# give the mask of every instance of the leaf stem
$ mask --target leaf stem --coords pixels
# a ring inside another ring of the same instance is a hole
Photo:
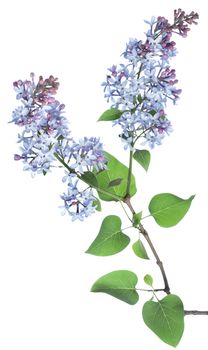
[[[129,216],[122,202],[123,201],[119,201],[119,203],[120,203],[122,208],[124,211],[126,215],[130,222],[131,221],[133,224],[133,221]]]
[[[129,227],[122,228],[122,231],[132,228],[132,226],[127,226]]]
[[[148,289],[136,288],[136,290],[149,292],[153,292],[153,289]],[[157,288],[159,289],[154,289],[155,292],[161,292],[159,291],[164,292],[164,288]]]

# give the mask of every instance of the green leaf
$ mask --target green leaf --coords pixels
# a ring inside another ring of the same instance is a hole
[[[149,206],[149,210],[151,214],[159,225],[163,227],[170,227],[176,225],[185,215],[189,209],[192,201],[195,196],[194,195],[189,198],[185,200],[178,197],[172,194],[168,193],[164,193],[154,196],[150,202]]]
[[[141,104],[143,100],[143,99],[141,95],[142,94],[138,95],[138,102]]]
[[[99,121],[110,121],[118,119],[122,114],[123,112],[115,108],[113,108],[106,110],[100,117],[98,120]]]
[[[171,346],[176,347],[180,341],[183,334],[184,328],[184,313],[183,304],[179,297],[173,294],[169,294],[161,300],[157,302],[151,301],[146,302],[143,307],[143,318],[146,325],[163,341]]]
[[[149,258],[146,251],[144,246],[141,240],[139,240],[135,242],[132,247],[133,250],[136,255],[137,256],[143,259],[149,259]]]
[[[148,274],[144,276],[144,282],[148,285],[152,287],[153,285],[153,279],[151,275]]]
[[[113,196],[109,195],[111,194],[115,195],[121,199],[121,200],[125,197],[126,193],[127,182],[128,176],[128,168],[113,156],[107,152],[104,152],[108,160],[107,165],[107,169],[97,174],[96,178],[98,183],[98,194],[100,198],[101,199],[105,201],[118,201],[118,199],[115,199]],[[130,193],[131,198],[136,192],[136,188],[135,179],[133,175],[133,173],[131,178]],[[109,189],[109,183],[117,179],[122,177],[122,181],[120,184],[115,187],[110,187]],[[107,191],[109,194],[105,194],[100,191],[99,192],[99,188]]]
[[[121,178],[117,178],[117,179],[110,181],[110,184],[109,182],[108,187],[112,187],[120,185],[123,179]]]
[[[61,135],[56,139],[59,141],[60,141],[64,140],[64,136],[62,135]]]
[[[148,170],[151,158],[151,154],[150,153],[148,150],[136,150],[133,155],[133,157],[146,171]]]
[[[84,172],[80,177],[81,181],[82,180],[90,186],[93,187],[97,188],[98,187],[98,183],[96,177],[93,172],[87,171],[88,172]]]
[[[141,220],[142,216],[142,211],[133,215],[133,226],[136,227],[138,226]]]
[[[132,305],[136,304],[139,298],[139,296],[135,288],[136,285],[138,280],[136,274],[130,271],[126,270],[118,270],[109,273],[99,278],[93,285],[91,289],[92,292],[101,292],[109,294],[112,296],[125,302]]]
[[[151,110],[150,112],[149,110],[149,115],[150,113],[153,117],[157,112],[155,110]]]
[[[99,199],[95,197],[95,200],[93,202],[93,206],[97,208],[95,209],[100,212],[101,210],[102,212],[101,203]]]
[[[130,240],[130,238],[121,231],[121,221],[119,217],[114,215],[110,215],[105,218],[102,223],[100,229],[99,233],[86,252],[97,256],[107,256],[115,254],[123,250],[129,244]]]

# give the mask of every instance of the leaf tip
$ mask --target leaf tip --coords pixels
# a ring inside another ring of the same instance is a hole
[[[90,292],[95,292],[94,285],[94,283],[90,289]]]

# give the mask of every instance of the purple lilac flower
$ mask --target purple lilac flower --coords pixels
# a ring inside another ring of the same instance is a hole
[[[178,100],[182,90],[176,87],[178,82],[176,75],[175,69],[170,67],[170,61],[177,53],[176,48],[176,44],[172,39],[172,34],[175,33],[186,38],[190,24],[197,24],[198,14],[193,12],[187,15],[180,9],[174,11],[174,23],[171,25],[165,17],[159,16],[158,18],[152,17],[151,21],[145,21],[149,27],[146,33],[146,37],[145,41],[134,39],[130,39],[122,56],[127,60],[127,64],[114,65],[108,69],[107,80],[103,83],[106,100],[112,102],[111,107],[119,109],[123,112],[120,118],[113,122],[113,125],[120,125],[123,132],[119,135],[125,143],[125,148],[133,148],[137,140],[141,137],[145,138],[151,148],[157,145],[161,144],[163,138],[172,131],[172,126],[164,111],[168,100],[172,101],[175,104]]]
[[[95,204],[95,198],[92,189],[82,189],[80,185],[81,182],[78,177],[85,172],[94,170],[99,171],[107,168],[106,164],[107,160],[104,153],[102,144],[98,138],[93,137],[89,138],[85,137],[77,143],[72,139],[70,140],[63,140],[61,148],[57,150],[57,152],[68,166],[70,170],[65,175],[62,180],[62,181],[67,183],[67,193],[62,194],[61,198],[64,202],[64,206],[62,207],[64,215],[67,211],[73,221],[77,219],[82,220],[95,212],[96,207]]]
[[[96,211],[95,198],[92,190],[87,184],[87,188],[81,188],[79,177],[86,171],[98,171],[106,169],[107,160],[104,153],[102,144],[99,138],[93,137],[89,138],[85,137],[77,142],[72,137],[68,128],[68,122],[64,115],[64,110],[65,106],[56,100],[54,96],[59,86],[57,79],[52,76],[44,80],[41,75],[37,83],[34,80],[34,75],[32,72],[30,80],[19,80],[13,83],[17,99],[21,101],[22,105],[17,107],[12,114],[12,121],[23,131],[17,135],[20,146],[20,153],[14,155],[14,160],[18,161],[22,160],[24,164],[24,170],[29,170],[32,174],[41,173],[45,174],[51,171],[51,167],[59,161],[61,162],[61,167],[65,166],[68,170],[67,174],[63,180],[67,182],[67,193],[64,193],[61,197],[64,202],[64,211],[69,213],[73,221],[77,219],[83,220],[83,219]]]
[[[82,221],[87,217],[93,213],[95,212],[96,208],[94,204],[95,198],[91,189],[80,190],[78,187],[80,182],[78,178],[75,174],[70,174],[72,175],[67,174],[64,178],[65,179],[62,180],[67,181],[68,185],[67,189],[67,193],[63,193],[63,195],[61,195],[61,199],[64,201],[64,205],[60,207],[62,209],[62,213],[63,215],[67,212],[70,216],[72,220],[73,221],[74,221],[78,219]]]
[[[101,143],[99,138],[93,137],[87,138],[89,137],[85,137],[77,142],[72,138],[69,138],[62,141],[60,145],[56,151],[59,156],[63,159],[65,163],[67,163],[68,167],[77,173],[82,174],[87,171],[91,171],[95,170],[98,171],[103,170],[107,168],[106,164],[107,160],[105,156],[103,148],[103,144]]]
[[[52,76],[44,80],[42,76],[40,76],[37,85],[34,80],[34,74],[31,72],[31,80],[17,80],[13,85],[16,93],[16,97],[23,104],[15,109],[12,114],[12,122],[22,128],[22,133],[19,134],[18,141],[21,145],[20,149],[21,153],[19,155],[15,155],[15,160],[19,160],[22,159],[24,163],[24,170],[30,170],[33,174],[38,173],[46,173],[50,171],[51,164],[55,161],[54,153],[57,147],[59,138],[69,136],[68,122],[64,115],[64,105],[59,103],[54,97],[57,91],[59,84],[56,78]]]

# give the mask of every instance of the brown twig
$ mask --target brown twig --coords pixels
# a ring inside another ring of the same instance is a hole
[[[148,233],[145,229],[141,223],[140,223],[138,227],[138,229],[142,235],[143,235],[147,242],[154,256],[159,267],[163,278],[164,284],[165,285],[164,289],[157,289],[154,291],[163,291],[167,294],[170,294],[170,289],[166,273],[165,272],[163,264],[159,257],[157,252],[150,238]],[[208,311],[188,310],[184,310],[184,315],[208,315]],[[131,203],[130,196],[126,196],[123,201],[128,207],[133,215],[136,213]],[[149,291],[151,290],[146,290]]]
[[[139,227],[139,231],[140,231],[148,243],[150,248],[151,249],[154,256],[155,256],[156,262],[158,265],[160,269],[163,279],[165,287],[164,286],[164,291],[166,294],[170,294],[170,289],[168,281],[164,268],[163,264],[159,257],[153,244],[149,236],[147,231],[146,231],[141,223],[140,223]]]
[[[158,265],[160,269],[163,279],[164,283],[164,287],[163,291],[167,294],[170,294],[170,289],[168,281],[164,268],[163,264],[159,257],[155,248],[149,236],[147,231],[146,231],[141,223],[140,223],[138,227],[138,229],[140,232],[144,237],[148,243],[149,246],[154,256],[155,256],[156,262]],[[130,197],[128,196],[126,197],[125,197],[123,201],[128,206],[130,210],[133,215],[135,214],[135,211],[131,203]]]
[[[208,315],[208,311],[204,311],[192,310],[184,310],[184,314],[185,316],[188,315]]]

